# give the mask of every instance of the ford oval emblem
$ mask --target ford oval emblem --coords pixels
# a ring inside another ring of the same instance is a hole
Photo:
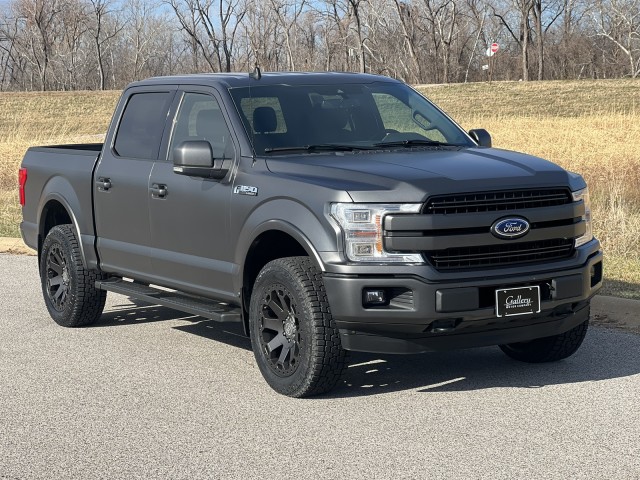
[[[510,218],[505,218],[497,221],[491,226],[491,231],[496,237],[506,239],[515,239],[524,236],[530,229],[530,224],[523,218],[514,217]]]

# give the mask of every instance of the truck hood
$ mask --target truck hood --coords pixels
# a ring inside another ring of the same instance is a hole
[[[355,202],[422,202],[432,195],[495,190],[567,186],[575,191],[586,186],[581,177],[570,173],[550,162],[533,156],[505,150],[485,148],[429,150],[414,149],[377,152],[341,152],[325,154],[292,155],[266,158],[267,166],[271,172],[310,184],[347,191]]]

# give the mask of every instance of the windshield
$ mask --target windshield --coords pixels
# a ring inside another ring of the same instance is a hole
[[[296,150],[311,152],[336,150],[422,147],[427,146],[474,146],[465,133],[423,97],[402,83],[377,82],[366,84],[315,85],[271,85],[234,88],[230,91],[257,155],[291,153]]]

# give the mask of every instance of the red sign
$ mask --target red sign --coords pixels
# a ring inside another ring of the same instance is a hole
[[[495,43],[492,43],[490,48],[491,52],[495,54],[499,49],[499,44]]]

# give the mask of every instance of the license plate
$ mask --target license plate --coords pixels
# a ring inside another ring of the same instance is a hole
[[[538,313],[541,311],[540,304],[540,286],[531,286],[525,287],[502,289],[496,290],[496,313],[498,317],[501,317],[534,313]]]

